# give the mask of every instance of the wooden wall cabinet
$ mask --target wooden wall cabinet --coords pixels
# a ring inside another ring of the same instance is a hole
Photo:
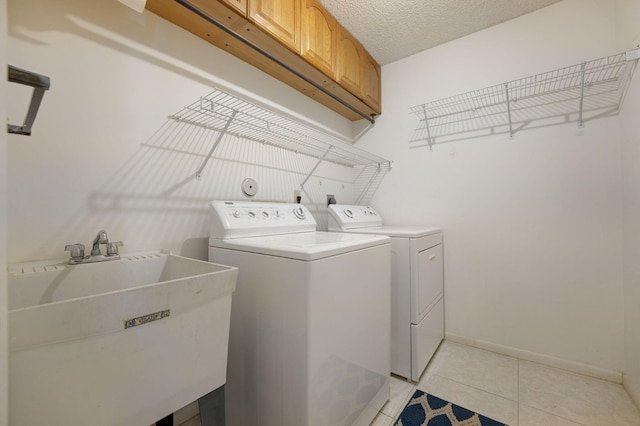
[[[249,0],[247,13],[248,18],[258,26],[265,31],[276,38],[292,50],[298,53],[300,48],[300,0]]]
[[[187,8],[174,0],[147,0],[146,9],[180,26],[201,38],[265,72],[351,120],[370,119],[381,113],[380,67],[357,40],[350,35],[322,6],[318,0],[188,0],[191,6]]]
[[[335,78],[335,72],[337,53],[338,22],[331,16],[317,0],[301,0],[301,48],[300,52],[302,57],[333,79]]]
[[[365,50],[358,41],[345,29],[340,27],[338,33],[338,51],[336,74],[336,81],[342,86],[361,99],[363,95],[363,81],[364,75],[363,71],[364,57]]]
[[[382,112],[381,100],[382,99],[381,92],[381,67],[369,53],[365,51],[363,69],[364,73],[363,82],[363,95],[362,99],[379,114]]]

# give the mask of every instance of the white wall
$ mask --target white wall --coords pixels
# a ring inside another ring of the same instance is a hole
[[[0,273],[0,426],[8,426],[7,363],[7,302],[6,273]],[[6,204],[7,200],[6,193],[7,166],[6,129],[0,129],[0,271],[6,271]],[[0,0],[0,45],[0,69],[7,70],[6,55],[6,0]],[[2,83],[0,83],[0,117],[6,117],[6,74],[2,74]]]
[[[631,83],[626,104],[621,114],[624,190],[624,278],[625,324],[624,385],[639,407],[640,405],[640,308],[640,264],[638,260],[640,256],[640,123],[637,118],[640,114],[640,79],[637,72]],[[622,48],[627,49],[640,45],[640,3],[634,0],[618,0],[618,43]]]
[[[274,79],[147,11],[139,14],[114,0],[83,1],[9,0],[8,58],[16,65],[51,77],[51,89],[46,93],[31,137],[9,136],[8,262],[69,256],[63,250],[65,244],[80,242],[88,246],[99,229],[107,230],[111,239],[124,241],[124,251],[164,248],[197,258],[205,258],[208,232],[208,201],[215,198],[243,199],[239,186],[245,177],[254,177],[258,183],[257,199],[292,201],[301,181],[314,165],[305,159],[226,138],[205,170],[202,181],[192,179],[211,144],[174,136],[178,126],[166,118],[219,86],[253,97],[258,102],[284,109],[285,114],[312,117],[315,124],[351,137],[352,123]],[[326,203],[325,192],[341,195],[343,199],[352,195],[341,171],[328,167],[319,171],[320,178],[312,178],[306,187],[316,202]],[[19,87],[10,87],[9,119],[22,121],[29,98]]]
[[[394,168],[370,203],[391,223],[440,225],[444,230],[446,331],[449,338],[618,381],[623,370],[622,191],[620,117],[588,121],[580,131],[574,123],[518,131],[512,141],[504,134],[473,138],[434,146],[432,153],[427,147],[411,148],[409,142],[419,121],[408,112],[412,106],[616,53],[616,4],[605,0],[568,0],[383,67],[384,113],[358,146],[394,160]]]

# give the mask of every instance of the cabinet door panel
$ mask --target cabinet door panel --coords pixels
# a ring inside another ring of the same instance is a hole
[[[299,52],[300,18],[300,0],[249,0],[248,11],[248,17],[260,27],[279,40],[292,50]]]
[[[381,72],[380,67],[376,61],[367,53],[365,53],[364,70],[363,95],[363,101],[379,114],[381,111]]]
[[[246,17],[247,11],[247,0],[220,0],[222,3],[227,5],[242,15]]]
[[[334,79],[335,73],[334,69],[335,67],[337,40],[337,22],[322,6],[317,0],[302,0],[301,9],[301,55],[308,61],[330,77]]]
[[[357,97],[362,97],[363,76],[364,50],[360,43],[347,32],[344,28],[340,27],[338,33],[338,43],[336,67],[336,79],[338,83]]]

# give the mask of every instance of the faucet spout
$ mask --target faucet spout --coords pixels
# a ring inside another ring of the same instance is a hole
[[[84,256],[84,245],[79,243],[65,246],[65,250],[70,251],[71,256],[67,264],[74,265],[100,262],[120,259],[120,255],[118,253],[118,248],[123,246],[122,241],[113,242],[109,242],[106,231],[101,229],[93,240],[91,254],[87,256]],[[100,248],[101,243],[106,245],[106,254],[102,255]]]
[[[91,254],[93,256],[101,255],[100,246],[100,244],[106,244],[108,243],[108,239],[107,234],[105,230],[100,230],[94,239],[93,242]]]

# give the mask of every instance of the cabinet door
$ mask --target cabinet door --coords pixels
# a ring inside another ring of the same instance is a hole
[[[343,27],[339,27],[338,34],[338,44],[336,66],[336,81],[343,87],[359,98],[362,98],[364,49],[358,41],[348,32]]]
[[[218,0],[222,3],[230,7],[242,15],[246,17],[247,11],[247,0]]]
[[[363,94],[363,98],[362,100],[379,114],[381,113],[381,70],[379,64],[365,51],[364,71]]]
[[[300,41],[300,0],[249,0],[248,9],[248,17],[257,25],[279,40],[293,51],[299,52]]]
[[[331,78],[335,78],[335,69],[337,39],[337,22],[322,6],[317,0],[301,0],[301,55],[309,62]]]

